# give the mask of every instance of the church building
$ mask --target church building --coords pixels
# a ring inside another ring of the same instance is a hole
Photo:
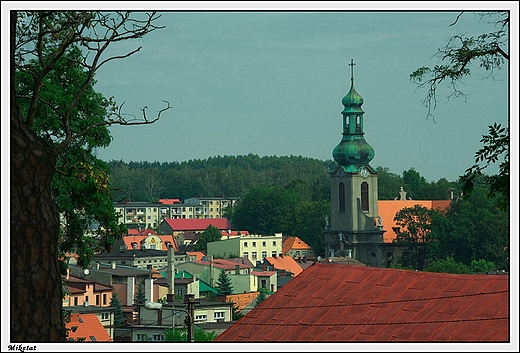
[[[374,149],[365,141],[363,127],[364,112],[361,107],[364,99],[354,89],[353,60],[351,60],[351,85],[350,90],[342,100],[343,107],[342,118],[343,131],[341,140],[332,153],[337,165],[330,173],[331,187],[331,217],[326,219],[324,239],[325,256],[330,257],[349,256],[369,266],[380,267],[385,267],[383,233],[385,232],[378,210],[378,171],[369,165],[374,156]]]

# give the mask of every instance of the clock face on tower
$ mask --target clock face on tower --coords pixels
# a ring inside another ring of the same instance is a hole
[[[362,177],[365,178],[368,176],[368,171],[367,169],[363,167],[361,170],[361,172],[360,172]]]

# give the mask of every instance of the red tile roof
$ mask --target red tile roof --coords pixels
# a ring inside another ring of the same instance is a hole
[[[85,314],[72,313],[71,315],[70,322],[66,324],[67,328],[77,327],[74,333],[71,329],[69,332],[68,337],[77,340],[83,337],[85,342],[112,342],[111,338],[95,314],[91,313]]]
[[[292,273],[295,277],[303,271],[302,267],[290,256],[277,256],[276,258],[272,257],[266,257],[264,260],[271,264],[275,269],[280,270],[284,270]]]
[[[393,229],[393,227],[398,227],[394,219],[395,215],[403,208],[412,208],[416,205],[431,209],[435,209],[439,208],[442,210],[446,210],[450,205],[453,200],[450,199],[446,200],[378,200],[378,211],[383,223],[383,229],[387,231],[383,235],[383,239],[385,243],[391,243],[395,239],[397,235]]]
[[[309,245],[299,238],[295,236],[290,236],[283,240],[282,247],[282,252],[284,255],[288,253],[291,249],[300,250],[310,250],[311,248]]]
[[[137,249],[141,249],[141,242],[149,236],[147,235],[126,235],[122,236],[122,240],[128,249],[133,249],[132,243],[137,243]],[[158,237],[162,240],[161,245],[161,249],[156,250],[168,250],[167,243],[168,241],[173,246],[174,250],[178,249],[177,243],[172,235],[159,235],[155,232],[149,233]]]
[[[455,274],[433,273],[384,268],[344,265],[329,263],[317,263],[295,277],[216,338],[215,342],[420,342],[509,342],[509,275]]]
[[[165,218],[164,221],[169,225],[171,229],[176,232],[181,231],[204,231],[210,224],[222,231],[223,230],[231,229],[231,225],[229,221],[225,218],[213,218],[191,219],[173,219]]]

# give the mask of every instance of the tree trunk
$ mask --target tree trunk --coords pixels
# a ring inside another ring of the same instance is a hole
[[[14,65],[13,50],[11,50],[11,103],[10,178],[11,222],[10,239],[10,342],[57,342],[66,340],[66,336],[62,308],[62,282],[57,259],[57,245],[59,233],[59,214],[50,193],[50,185],[56,161],[54,156],[45,147],[41,140],[20,121],[18,109],[14,96]],[[14,31],[13,24],[16,20],[16,15],[11,15],[11,30]],[[14,32],[11,32],[11,44],[13,49]]]

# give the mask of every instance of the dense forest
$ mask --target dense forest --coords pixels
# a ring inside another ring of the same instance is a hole
[[[273,186],[283,186],[296,181],[305,183],[312,191],[312,201],[330,201],[330,188],[329,171],[336,167],[333,160],[321,160],[299,156],[260,156],[252,154],[240,156],[219,156],[201,160],[197,159],[184,162],[136,162],[112,161],[108,162],[111,172],[111,184],[114,201],[119,201],[125,199],[135,201],[156,201],[161,198],[176,198],[182,201],[193,196],[214,196],[221,195],[242,198],[253,188]],[[389,168],[378,166],[379,199],[386,200],[395,198],[402,186],[412,199],[447,199],[447,188],[458,189],[457,183],[442,178],[435,182],[428,182],[419,172],[412,168],[399,175],[390,172]]]

